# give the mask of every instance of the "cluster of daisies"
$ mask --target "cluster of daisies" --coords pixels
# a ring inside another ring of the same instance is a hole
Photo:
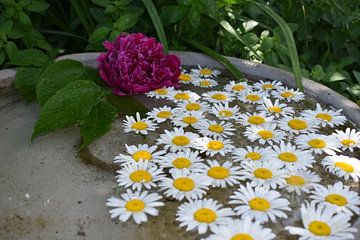
[[[149,111],[146,118],[137,113],[135,117],[127,115],[124,124],[125,132],[145,135],[158,129],[156,146],[145,144],[126,146],[126,153],[115,156],[115,162],[120,165],[116,178],[119,186],[125,188],[126,192],[117,197],[108,198],[107,205],[111,207],[110,216],[124,222],[132,217],[136,223],[147,222],[148,215],[158,216],[160,207],[164,206],[163,197],[180,201],[175,220],[188,231],[196,231],[210,240],[265,240],[276,239],[275,233],[262,225],[286,218],[299,196],[305,199],[299,207],[303,226],[284,226],[285,230],[294,235],[299,235],[301,240],[324,239],[353,239],[356,229],[351,226],[351,219],[360,215],[360,198],[358,193],[340,180],[331,185],[324,186],[318,173],[322,171],[344,181],[348,184],[358,182],[360,178],[360,160],[352,157],[346,156],[360,148],[360,132],[355,129],[335,130],[347,122],[340,110],[324,109],[318,104],[311,110],[297,110],[293,103],[302,101],[305,97],[302,92],[282,86],[280,81],[259,81],[252,85],[245,81],[231,81],[221,87],[215,78],[221,72],[208,68],[200,68],[181,73],[180,80],[182,84],[192,84],[196,87],[205,88],[216,87],[221,90],[207,91],[200,95],[194,91],[165,88],[149,92],[147,96],[168,101],[167,105]],[[212,188],[229,188],[234,190],[224,205],[217,200],[207,197]],[[240,139],[246,140],[249,146],[237,145]],[[323,134],[325,129],[330,135]]]

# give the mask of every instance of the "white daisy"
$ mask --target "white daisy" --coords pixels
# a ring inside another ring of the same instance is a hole
[[[145,161],[149,161],[156,162],[162,155],[166,153],[167,152],[163,150],[157,151],[157,146],[150,146],[146,144],[140,144],[136,146],[134,145],[130,145],[125,144],[126,149],[128,154],[131,154],[129,155],[119,154],[119,155],[115,157],[114,162],[116,163],[125,164],[123,163],[139,162],[140,160]]]
[[[144,135],[148,134],[148,131],[155,131],[157,127],[157,124],[147,118],[144,118],[142,119],[139,112],[136,113],[136,119],[135,117],[126,115],[126,119],[122,122],[124,122],[124,132],[126,133],[131,132],[135,132],[136,134],[140,134],[139,133]]]
[[[282,87],[282,82],[276,80],[274,81],[267,81],[259,80],[258,82],[254,83],[253,88],[257,90],[265,91],[269,91],[276,90]]]
[[[301,114],[302,117],[312,120],[316,124],[323,127],[328,127],[326,126],[332,127],[342,125],[346,122],[347,118],[342,115],[341,114],[342,110],[332,110],[322,109],[319,103],[316,104],[316,109],[314,110],[304,110]]]
[[[357,232],[356,228],[351,228],[350,219],[351,218],[348,214],[335,212],[336,210],[327,207],[323,205],[316,206],[315,201],[310,203],[306,203],[301,206],[301,214],[303,227],[298,227],[290,226],[284,227],[293,235],[299,235],[301,240],[343,240],[354,239],[353,233]]]
[[[224,225],[232,222],[232,217],[235,213],[229,208],[223,208],[223,205],[217,201],[212,199],[202,199],[184,203],[180,205],[176,214],[176,221],[180,221],[180,227],[186,227],[186,231],[198,230],[196,231],[200,234],[203,234],[207,232],[210,227],[210,231],[215,227],[220,225]]]
[[[186,127],[190,126],[194,127],[199,124],[200,121],[204,119],[204,117],[202,113],[200,112],[184,112],[180,114],[176,114],[176,115],[172,120],[173,124],[176,126],[185,128]]]
[[[311,194],[310,198],[314,200],[314,202],[328,206],[334,208],[339,212],[343,212],[352,215],[354,214],[359,215],[360,213],[360,198],[358,193],[350,190],[350,186],[344,186],[341,181],[336,183],[333,185],[328,185],[327,188],[323,186],[319,185],[315,187]]]
[[[284,198],[281,198],[281,194],[279,192],[262,187],[256,187],[253,189],[250,184],[247,184],[246,187],[241,185],[240,188],[231,195],[229,203],[238,205],[234,209],[237,215],[244,217],[249,217],[258,221],[262,223],[271,220],[272,222],[276,222],[276,218],[287,218],[285,211],[290,211],[289,205],[289,201]]]
[[[213,77],[217,76],[222,73],[221,72],[208,67],[204,67],[204,68],[199,65],[198,64],[198,69],[191,69],[191,72],[196,75],[202,77]]]
[[[226,225],[222,226],[217,226],[212,229],[213,234],[208,237],[207,240],[271,240],[275,238],[275,234],[273,234],[271,229],[262,227],[259,221],[255,221],[253,222],[250,217],[245,217],[241,219],[242,220],[237,219],[230,223]]]
[[[143,186],[147,189],[152,189],[150,188],[156,187],[156,183],[162,179],[164,175],[162,169],[157,167],[155,164],[149,164],[149,162],[140,160],[139,162],[135,162],[124,164],[121,169],[117,171],[118,176],[117,174],[116,178],[119,186],[127,188],[131,187],[134,191],[135,189],[140,190]]]
[[[293,113],[294,115],[294,110],[292,107],[288,106],[284,103],[280,103],[278,99],[276,99],[274,103],[268,98],[264,98],[263,100],[263,104],[258,106],[257,107],[256,109],[262,113],[271,115],[277,117],[275,118],[279,118],[281,116],[292,116]]]
[[[299,89],[295,90],[296,89],[291,89],[287,87],[284,87],[277,90],[272,92],[272,93],[275,98],[275,99],[284,100],[288,102],[294,101],[297,102],[303,100],[305,97],[304,93],[300,92]]]
[[[158,207],[164,206],[164,202],[158,201],[163,198],[157,193],[149,193],[146,191],[142,192],[138,191],[134,192],[128,189],[126,193],[121,194],[121,198],[112,197],[107,200],[106,205],[113,208],[108,212],[111,214],[111,218],[116,218],[118,217],[121,222],[126,222],[131,216],[137,224],[148,221],[147,215],[156,216],[159,214]]]
[[[196,151],[192,151],[189,149],[184,150],[186,151],[181,151],[174,153],[169,153],[163,156],[159,157],[159,158],[156,162],[163,168],[170,168],[169,172],[171,173],[177,170],[188,170],[189,172],[196,173],[202,171],[200,170],[206,167],[206,165],[202,163],[203,161],[199,155],[200,154]]]
[[[212,79],[206,78],[198,78],[194,80],[193,83],[194,86],[204,88],[210,88],[214,87],[218,85],[218,82]]]
[[[252,87],[245,81],[238,82],[232,81],[231,81],[226,85],[224,86],[224,90],[231,93],[236,94],[240,93],[244,91],[250,91]]]
[[[302,149],[307,149],[307,150],[316,154],[321,154],[324,152],[330,155],[334,155],[335,151],[339,151],[338,146],[339,148],[339,145],[335,137],[331,136],[324,135],[318,134],[309,134],[305,135],[299,135],[295,140],[296,145],[297,145]]]
[[[210,178],[205,175],[196,173],[190,173],[184,170],[178,170],[172,172],[172,178],[168,178],[164,177],[159,185],[164,192],[165,196],[174,198],[180,201],[186,198],[187,200],[196,199],[202,198],[206,193],[209,188],[208,187],[212,182]]]
[[[358,159],[345,156],[341,155],[331,155],[333,156],[328,156],[324,158],[321,162],[322,165],[331,173],[346,180],[349,180],[350,176],[356,182],[358,182],[360,178],[360,160]]]
[[[344,131],[336,130],[335,129],[336,133],[333,133],[333,134],[339,142],[342,149],[344,150],[348,149],[352,152],[354,149],[355,148],[360,148],[360,131],[358,131],[355,129],[346,128],[345,133]]]
[[[233,156],[232,158],[234,162],[241,162],[239,163],[250,161],[268,161],[274,158],[275,157],[275,153],[272,149],[271,147],[265,147],[261,148],[257,146],[253,147],[254,146],[246,146],[246,150],[245,148],[236,148],[231,152]]]
[[[176,103],[181,102],[191,102],[196,101],[201,98],[200,97],[198,94],[188,90],[183,91],[179,90],[175,90],[171,92],[170,91],[168,98],[170,100]]]
[[[298,149],[290,143],[286,144],[283,140],[279,146],[273,146],[273,148],[276,154],[276,158],[275,159],[284,167],[289,170],[304,170],[308,168],[312,168],[313,164],[315,161],[314,157],[309,151],[303,150]]]
[[[235,100],[235,96],[231,93],[224,91],[209,91],[209,92],[202,94],[204,100],[205,100],[211,103],[229,103]]]
[[[223,120],[237,119],[238,113],[239,115],[239,107],[236,105],[232,107],[229,106],[229,103],[223,103],[225,104],[219,103],[218,104],[214,104],[209,112],[213,114],[220,119]]]
[[[236,166],[232,166],[234,165],[229,161],[227,161],[221,164],[218,161],[214,160],[208,160],[207,163],[206,167],[200,170],[200,173],[206,174],[212,181],[212,187],[217,187],[226,188],[226,186],[232,186],[239,183],[240,178],[241,180],[240,173],[240,167]]]
[[[192,83],[196,78],[197,80],[197,76],[195,76],[192,74],[186,72],[188,71],[182,70],[182,72],[179,77],[178,80],[179,78],[179,83],[183,84],[187,84]]]
[[[181,128],[175,128],[171,131],[165,130],[165,133],[160,135],[160,138],[156,140],[158,144],[165,144],[164,149],[170,149],[170,151],[175,152],[181,150],[183,150],[189,147],[192,147],[194,142],[199,136],[200,135],[190,132],[186,132]]]
[[[284,131],[280,131],[276,130],[276,124],[270,124],[272,123],[258,126],[253,126],[247,127],[245,133],[244,131],[244,136],[245,136],[252,142],[258,141],[261,145],[266,143],[270,145],[273,145],[274,143],[278,143],[284,139],[285,135]]]
[[[287,185],[286,183],[285,189],[290,193],[294,192],[298,195],[301,195],[302,192],[309,193],[312,188],[317,185],[321,180],[321,178],[316,174],[309,171],[305,171],[299,170],[301,171],[295,171],[288,174],[285,178]]]
[[[153,97],[157,99],[166,99],[168,98],[170,93],[174,91],[174,87],[165,88],[164,86],[164,88],[160,88],[153,91],[151,91],[145,94],[145,95],[149,97]]]
[[[250,180],[251,186],[264,186],[265,188],[269,188],[276,189],[279,185],[279,187],[283,187],[286,183],[284,178],[287,171],[283,170],[281,162],[275,161],[252,161],[250,162],[244,162],[242,165],[243,169],[241,175],[246,179]]]
[[[201,153],[205,153],[208,156],[213,156],[219,153],[222,157],[223,156],[232,150],[234,147],[232,144],[231,140],[225,139],[214,139],[206,137],[201,137],[203,138],[199,138],[194,141],[194,147],[199,150],[200,150]]]
[[[316,132],[317,130],[317,126],[313,122],[308,119],[307,119],[300,117],[290,117],[286,116],[279,120],[279,124],[278,126],[285,131],[295,134],[300,134]]]
[[[204,136],[208,137],[221,138],[225,138],[225,137],[234,135],[234,133],[235,129],[231,123],[227,123],[224,121],[219,122],[206,119],[204,119],[198,123],[195,127],[196,129],[197,127],[198,132]]]
[[[237,122],[245,126],[254,125],[262,125],[273,122],[274,117],[272,116],[267,116],[266,114],[262,113],[250,113],[246,112],[246,113],[240,115],[238,118]]]
[[[161,123],[164,122],[169,119],[173,119],[172,118],[174,115],[174,109],[170,108],[172,107],[165,106],[164,106],[157,108],[153,108],[153,110],[147,113],[148,117],[154,119],[157,123]]]
[[[242,102],[252,104],[262,104],[263,102],[263,98],[267,96],[267,95],[265,92],[261,91],[245,91],[241,93],[242,94],[238,96],[238,100],[239,100]]]
[[[210,108],[209,104],[205,102],[198,101],[196,102],[180,102],[178,103],[176,109],[175,107],[176,112],[201,112],[201,113],[205,112]]]

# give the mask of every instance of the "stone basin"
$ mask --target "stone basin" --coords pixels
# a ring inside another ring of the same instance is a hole
[[[175,220],[175,214],[178,203],[168,200],[165,207],[160,210],[160,216],[156,218],[150,218],[149,222],[139,226],[130,221],[126,223],[120,223],[109,218],[108,209],[105,205],[106,199],[117,191],[114,170],[118,167],[111,162],[115,155],[124,150],[124,143],[135,143],[138,139],[128,139],[122,134],[121,117],[114,123],[111,131],[103,137],[92,144],[81,155],[77,155],[77,147],[80,142],[79,131],[74,127],[60,130],[38,138],[31,142],[30,137],[40,108],[34,103],[25,103],[13,87],[14,70],[9,69],[0,71],[0,192],[0,239],[151,239],[198,239],[194,233],[187,233],[182,229],[178,228],[178,224]],[[307,96],[325,105],[331,105],[338,109],[344,109],[344,113],[355,125],[360,126],[360,110],[359,106],[328,88],[310,80],[304,78],[304,84]],[[247,77],[254,80],[261,79],[280,80],[290,87],[294,87],[293,77],[290,73],[264,65],[234,58],[229,58]],[[173,52],[180,57],[184,66],[201,65],[222,69],[224,68],[213,60],[202,54],[185,52]],[[81,61],[87,66],[96,67],[96,58],[99,53],[85,53],[62,56],[58,59],[75,59]],[[147,107],[151,108],[163,103],[151,101],[143,96],[137,96]],[[221,190],[213,190],[210,195],[215,196],[221,195]],[[360,230],[360,220],[356,220],[354,225]],[[154,136],[149,136],[148,141],[154,141]],[[297,239],[296,237],[286,238],[277,239]],[[360,239],[359,231],[355,239]]]

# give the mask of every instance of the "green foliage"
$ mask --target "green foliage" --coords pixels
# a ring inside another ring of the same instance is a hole
[[[42,70],[42,68],[29,67],[25,68],[18,68],[15,80],[15,86],[18,91],[19,91],[26,101],[31,101],[36,100],[37,96],[36,95],[36,88],[38,80],[38,78]]]

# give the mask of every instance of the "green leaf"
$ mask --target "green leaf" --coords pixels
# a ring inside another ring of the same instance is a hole
[[[254,29],[259,23],[256,21],[252,20],[248,20],[248,21],[242,23],[242,25],[245,31],[244,33],[248,32]]]
[[[30,48],[30,49],[21,50],[16,52],[10,59],[10,63],[14,65],[25,66],[33,66],[38,67],[43,66],[49,61],[49,57],[43,52],[37,49]]]
[[[15,23],[12,28],[11,30],[12,31],[8,33],[7,36],[12,39],[17,39],[21,38],[28,33],[29,30],[24,27],[18,23]]]
[[[273,45],[273,39],[271,37],[267,37],[263,39],[260,46],[260,50],[264,51],[268,51],[272,49]]]
[[[131,96],[118,96],[111,94],[106,96],[106,100],[112,105],[116,108],[117,112],[121,114],[131,115],[135,115],[136,112],[139,112],[142,116],[146,116],[146,114],[149,110],[139,101],[135,98]]]
[[[124,12],[120,17],[114,24],[114,28],[122,32],[132,27],[137,23],[138,19],[138,14],[132,13]]]
[[[89,40],[91,42],[99,42],[104,40],[107,35],[108,35],[111,30],[110,28],[103,26],[98,28],[90,35]]]
[[[201,15],[199,11],[198,10],[195,5],[193,5],[190,10],[189,15],[189,20],[191,25],[195,30],[196,31],[198,30],[200,25]]]
[[[174,23],[178,21],[183,18],[186,13],[188,8],[184,6],[180,5],[168,5],[163,7],[162,6],[160,17],[163,25],[166,26],[172,23]]]
[[[356,62],[356,59],[352,57],[348,56],[344,57],[342,57],[339,64],[339,68],[343,68],[350,65],[355,62]]]
[[[93,108],[88,116],[84,120],[81,124],[80,133],[82,137],[82,143],[79,150],[83,149],[95,140],[103,135],[111,129],[111,124],[115,119],[117,115],[116,109],[108,103],[104,102],[98,102],[100,103]]]
[[[41,33],[37,31],[32,31],[30,32],[24,36],[22,40],[23,40],[27,47],[31,47],[35,46],[41,49],[43,49],[47,51],[51,51],[52,50],[52,46],[49,44]]]
[[[27,101],[31,101],[36,100],[36,88],[39,76],[42,70],[42,68],[29,67],[25,68],[18,68],[16,73],[15,82],[15,86],[16,88],[24,98]]]
[[[0,67],[2,65],[5,60],[5,55],[4,51],[1,51],[0,54]]]
[[[106,7],[110,4],[110,0],[90,0],[97,5],[102,7]]]
[[[311,78],[317,81],[322,81],[325,76],[325,74],[321,65],[315,65],[311,70]]]
[[[360,72],[354,70],[353,72],[354,76],[359,84],[360,84]]]
[[[0,32],[6,34],[10,33],[13,26],[13,21],[11,20],[7,20],[3,22],[0,26]]]
[[[93,82],[84,80],[77,80],[79,81],[72,82],[60,90],[46,102],[41,110],[40,115],[36,123],[32,136],[33,139],[41,134],[45,134],[57,129],[64,128],[79,122],[86,118],[89,114],[94,106],[96,106],[100,101],[103,95],[103,91]]]
[[[49,6],[50,5],[46,2],[42,0],[32,0],[28,6],[27,5],[26,9],[33,12],[42,12],[46,10]]]
[[[349,87],[346,88],[346,90],[350,93],[355,96],[360,97],[360,84],[356,84],[354,85],[353,85]]]
[[[333,72],[335,73],[332,73],[329,79],[329,82],[341,81],[346,79],[346,78],[342,73],[338,72]]]
[[[18,52],[18,49],[15,43],[10,41],[6,44],[6,52],[10,59]]]
[[[18,15],[18,19],[20,24],[27,29],[31,29],[32,28],[32,24],[31,20],[29,16],[23,12],[19,12]]]
[[[69,83],[81,79],[86,79],[87,75],[83,66],[80,62],[73,60],[60,60],[62,61],[55,62],[48,66],[42,73],[39,78],[38,84],[36,90],[38,100],[41,106],[58,91],[64,87]]]
[[[164,29],[159,16],[155,7],[152,1],[153,0],[142,0],[142,1],[146,8],[148,13],[149,14],[151,18],[155,28],[160,42],[163,44],[165,53],[168,53],[168,46]]]

